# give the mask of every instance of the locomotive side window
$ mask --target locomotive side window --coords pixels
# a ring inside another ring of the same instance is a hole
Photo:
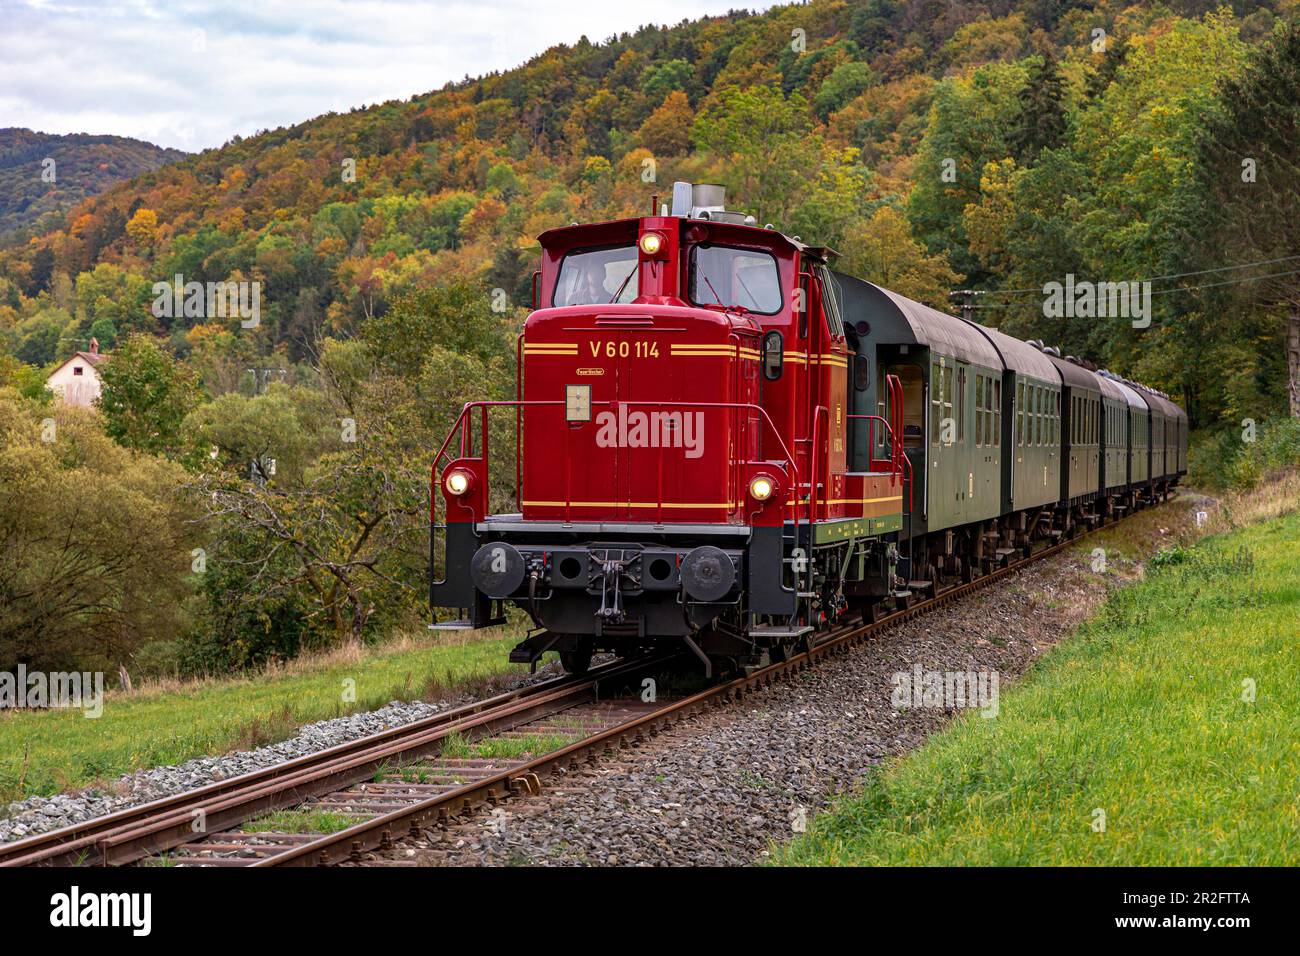
[[[854,388],[859,391],[866,391],[870,386],[870,362],[867,356],[857,353],[852,356],[853,365]]]
[[[783,368],[783,337],[778,330],[770,330],[765,335],[763,341],[763,373],[765,378],[770,381],[778,380],[781,376]]]
[[[774,255],[761,251],[712,245],[701,243],[691,249],[688,291],[692,304],[705,305],[737,306],[753,313],[770,315],[779,312],[783,304],[778,266]]]
[[[841,303],[842,296],[839,284],[830,271],[825,265],[816,265],[814,269],[815,274],[820,278],[824,292],[823,303],[823,309],[829,330],[834,337],[844,337],[844,328]]]
[[[555,307],[633,302],[639,292],[635,275],[638,267],[638,254],[635,245],[595,249],[576,250],[567,254],[562,261],[551,304]]]

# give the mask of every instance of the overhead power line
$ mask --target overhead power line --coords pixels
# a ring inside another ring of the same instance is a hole
[[[1224,266],[1209,269],[1162,275],[1127,281],[1152,282],[1184,278],[1288,262],[1300,259],[1300,254],[1265,260]],[[1260,276],[1251,276],[1188,287],[1179,287],[1155,291],[1153,295],[1195,290],[1296,274],[1299,270]],[[1044,294],[1041,288],[1030,289],[960,290],[949,293],[951,297],[1035,295],[1040,296]]]

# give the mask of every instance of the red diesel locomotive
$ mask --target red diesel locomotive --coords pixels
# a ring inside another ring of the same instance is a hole
[[[975,326],[830,270],[831,250],[813,247],[723,208],[721,187],[677,183],[670,214],[550,230],[541,236],[542,264],[534,279],[534,306],[520,339],[520,378],[515,401],[468,403],[432,466],[434,540],[445,521],[444,577],[431,583],[431,604],[457,615],[436,628],[476,628],[502,622],[507,601],[523,609],[537,626],[510,657],[528,663],[553,649],[572,673],[586,670],[594,651],[628,654],[674,642],[698,656],[708,674],[778,659],[851,608],[871,616],[950,575],[969,576],[1046,536],[1058,536],[1165,492],[1180,472],[1153,474],[1135,491],[1126,474],[1113,493],[1098,474],[1092,490],[1075,495],[1044,468],[1042,494],[1021,508],[1003,486],[1016,456],[1015,436],[1000,423],[1026,411],[1016,407],[1016,369]],[[488,513],[489,413],[499,406],[515,427],[517,514]],[[941,462],[945,472],[970,467],[969,502],[964,481],[937,481]],[[1053,360],[1020,342],[1046,375],[1054,374]],[[1042,437],[1045,406],[1034,405],[1031,434]],[[995,489],[981,499],[974,493],[977,474]],[[931,424],[931,388],[938,390],[940,416]],[[962,348],[962,337],[980,342],[984,351]],[[1135,448],[1125,423],[1124,455]],[[996,442],[991,406],[998,402]]]

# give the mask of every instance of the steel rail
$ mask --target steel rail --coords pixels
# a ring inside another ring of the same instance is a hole
[[[524,719],[529,712],[594,690],[601,683],[630,676],[666,658],[619,660],[593,669],[585,675],[566,675],[467,704],[279,764],[58,829],[0,845],[0,866],[51,865],[128,862],[164,848],[163,843],[194,838],[193,824],[201,811],[207,823],[237,817],[241,800],[256,805],[249,815],[292,802],[294,793],[314,790],[323,774],[365,765],[401,753],[403,749],[433,744],[452,733],[470,731],[512,718]],[[136,845],[147,848],[138,854],[133,851]]]

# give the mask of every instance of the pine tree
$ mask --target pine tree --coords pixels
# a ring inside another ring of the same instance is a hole
[[[1030,72],[1021,109],[1007,141],[1019,165],[1023,167],[1032,165],[1043,150],[1057,147],[1063,142],[1067,131],[1067,123],[1064,108],[1064,86],[1058,63],[1049,51]]]
[[[1205,263],[1282,261],[1229,275],[1233,278],[1252,276],[1251,281],[1235,283],[1223,289],[1227,313],[1257,314],[1262,308],[1283,317],[1287,375],[1287,402],[1291,416],[1300,418],[1300,276],[1295,275],[1296,261],[1288,258],[1300,252],[1300,195],[1295,186],[1300,160],[1300,25],[1290,22],[1261,47],[1243,76],[1224,82],[1218,98],[1220,107],[1207,117],[1199,133],[1196,195],[1200,200],[1201,219],[1189,241]]]

